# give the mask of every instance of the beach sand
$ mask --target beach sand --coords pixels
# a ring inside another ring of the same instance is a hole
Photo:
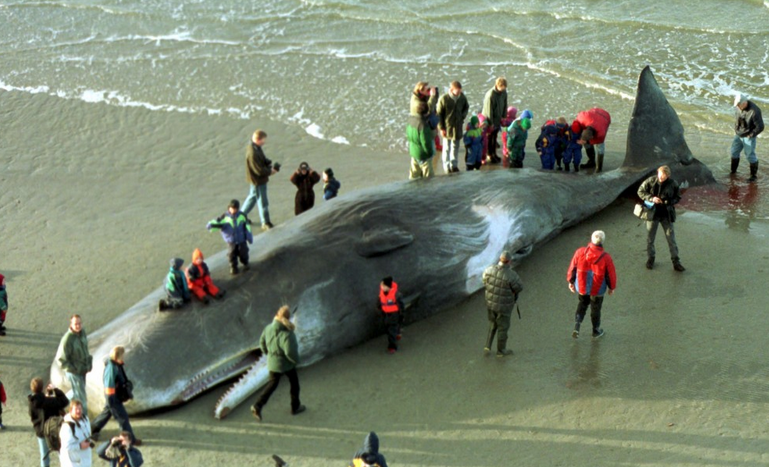
[[[523,319],[514,319],[509,343],[516,355],[502,360],[482,355],[487,322],[482,293],[430,319],[406,327],[399,354],[387,356],[384,336],[299,371],[306,414],[289,415],[288,383],[282,383],[263,413],[265,421],[257,424],[244,404],[221,422],[211,416],[222,386],[181,407],[132,420],[147,465],[270,465],[269,455],[279,454],[293,466],[346,465],[370,429],[377,432],[390,466],[464,466],[524,465],[769,466],[769,379],[766,362],[768,226],[761,222],[728,224],[723,216],[681,207],[676,228],[685,274],[673,272],[661,232],[658,238],[658,266],[652,271],[645,270],[645,230],[632,215],[632,202],[621,199],[601,213],[568,230],[537,250],[517,268],[526,287],[519,301]],[[286,168],[268,184],[273,222],[280,225],[293,215],[294,188],[287,179],[302,159],[319,171],[332,166],[346,192],[407,177],[408,155],[378,152],[325,142],[281,125],[210,116],[157,112],[0,91],[0,126],[3,130],[0,181],[0,272],[6,275],[10,300],[7,336],[0,338],[0,376],[10,397],[3,416],[7,429],[0,434],[0,466],[38,465],[37,446],[27,413],[28,382],[34,375],[45,378],[71,313],[80,313],[89,332],[107,323],[161,284],[171,256],[188,259],[195,246],[210,254],[225,248],[219,235],[205,232],[204,223],[222,212],[231,197],[243,199],[248,191],[243,168],[244,145],[257,125],[269,132],[266,154]],[[603,229],[619,275],[617,292],[604,301],[603,339],[571,338],[576,297],[568,292],[564,275],[573,251],[588,242],[591,231]],[[615,139],[609,144],[608,169],[620,164],[625,144]],[[118,432],[112,421],[104,430],[105,438]]]

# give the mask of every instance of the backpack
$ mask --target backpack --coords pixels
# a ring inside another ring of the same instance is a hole
[[[47,419],[44,423],[43,428],[43,436],[50,451],[60,451],[61,447],[60,431],[61,427],[64,422],[64,416],[60,415],[56,415]],[[73,435],[75,434],[74,423],[66,422],[71,428]]]

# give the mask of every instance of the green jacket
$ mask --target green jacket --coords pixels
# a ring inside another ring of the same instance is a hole
[[[482,280],[485,287],[485,297],[488,309],[495,312],[511,314],[519,293],[523,290],[522,282],[519,276],[509,265],[499,263],[490,266],[484,271]]]
[[[419,162],[426,161],[433,157],[435,152],[434,139],[434,131],[421,116],[411,115],[409,119],[407,127],[407,137],[409,144],[409,152],[412,158]]]
[[[455,100],[448,92],[439,99],[437,107],[437,113],[439,118],[438,125],[438,129],[446,131],[446,138],[450,140],[458,140],[462,138],[463,134],[463,125],[469,110],[469,105],[464,93],[460,94]]]
[[[0,288],[0,311],[6,311],[8,308],[8,302],[7,293],[5,287],[5,286],[1,287]]]
[[[488,119],[490,124],[495,127],[500,127],[502,119],[506,116],[508,102],[507,95],[507,91],[497,91],[496,86],[494,86],[485,94],[482,113]]]
[[[260,338],[260,347],[264,355],[267,355],[268,371],[283,373],[295,368],[299,361],[298,348],[298,343],[294,331],[290,330],[275,318],[272,323],[265,328]]]
[[[526,142],[528,134],[528,131],[524,129],[521,125],[521,119],[516,119],[508,128],[508,133],[507,142],[508,150],[512,151],[516,149],[521,149],[525,147]]]
[[[83,327],[79,333],[74,333],[70,328],[62,338],[57,353],[59,362],[63,370],[70,373],[78,375],[85,375],[92,370],[92,357],[89,352],[86,332]]]

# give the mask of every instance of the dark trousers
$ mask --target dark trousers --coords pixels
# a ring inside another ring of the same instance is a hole
[[[667,217],[646,222],[647,232],[647,254],[648,258],[654,258],[656,253],[654,243],[658,227],[661,223],[669,248],[671,258],[674,262],[679,260],[677,243],[676,242],[673,224]],[[655,209],[664,209],[664,206],[660,206]]]
[[[134,439],[135,439],[134,433],[130,424],[128,416],[123,403],[115,395],[107,396],[107,401],[103,410],[94,420],[91,427],[91,431],[94,433],[100,432],[112,416],[120,427],[121,431],[129,431]]]
[[[604,297],[602,296],[579,295],[579,301],[575,316],[577,330],[585,317],[588,306],[590,306],[591,312],[591,320],[594,334],[600,327],[602,303]]]
[[[505,350],[507,346],[508,336],[508,332],[511,325],[511,321],[512,309],[506,312],[499,312],[488,309],[489,331],[485,347],[490,349],[495,336],[497,337],[497,348],[500,352]]]
[[[270,371],[268,383],[261,392],[254,405],[255,408],[260,409],[265,406],[273,393],[278,387],[280,380],[283,375],[287,376],[290,384],[291,408],[294,413],[301,405],[299,396],[300,394],[300,389],[298,377],[296,369],[294,368],[283,373]]]
[[[500,131],[500,126],[496,126],[491,129],[489,134],[487,143],[488,143],[487,151],[487,155],[492,156],[496,156],[497,149],[498,143],[497,139]]]
[[[593,164],[595,163],[596,155],[595,147],[592,145],[587,144],[584,146],[586,155],[588,159],[588,164]]]
[[[388,341],[388,349],[393,349],[397,350],[397,337],[400,333],[400,320],[401,314],[398,312],[394,312],[392,313],[384,313],[384,323],[386,330]]]
[[[231,267],[236,269],[238,265],[238,258],[240,261],[244,266],[248,264],[249,260],[249,250],[248,246],[246,242],[238,243],[228,243],[228,255]]]

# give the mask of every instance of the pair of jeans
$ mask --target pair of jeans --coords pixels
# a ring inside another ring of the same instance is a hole
[[[294,368],[285,372],[269,372],[269,380],[254,405],[254,407],[260,410],[265,406],[273,393],[278,387],[280,380],[283,375],[287,376],[290,384],[290,392],[292,413],[296,411],[301,405],[299,397],[300,393],[300,389],[298,377],[296,369]]]
[[[44,437],[37,437],[39,447],[40,457],[40,463],[41,467],[50,467],[50,452],[48,447],[47,442]]]
[[[107,396],[106,404],[103,410],[94,420],[92,424],[92,433],[97,433],[101,431],[112,416],[120,427],[121,431],[126,431],[130,432],[133,439],[136,439],[129,421],[128,415],[123,403],[118,398],[115,394]]]
[[[460,141],[462,140],[454,140],[446,138],[443,138],[442,161],[444,172],[449,174],[452,170],[457,169],[457,155],[459,151]]]
[[[269,203],[267,195],[267,183],[260,185],[250,185],[249,195],[244,202],[242,208],[242,212],[247,216],[256,204],[260,217],[261,225],[263,226],[271,223],[270,221],[269,208],[268,210]]]
[[[78,400],[82,403],[83,413],[87,415],[87,401],[85,375],[77,375],[66,371],[66,375],[72,389],[66,394],[70,401],[74,400]]]
[[[647,255],[650,259],[655,257],[655,248],[654,243],[658,226],[661,223],[666,237],[670,252],[671,260],[676,261],[679,259],[673,224],[669,219],[664,218],[662,219],[655,219],[651,221],[647,221],[646,224],[648,234],[647,237]]]
[[[747,158],[750,163],[756,163],[758,160],[755,151],[757,138],[755,137],[750,138],[746,137],[735,136],[731,146],[731,159],[740,159],[740,154],[743,150]]]
[[[575,319],[577,326],[577,330],[585,317],[588,306],[591,308],[591,322],[594,334],[596,334],[600,328],[602,303],[604,297],[602,296],[579,295],[579,303],[575,315]]]

